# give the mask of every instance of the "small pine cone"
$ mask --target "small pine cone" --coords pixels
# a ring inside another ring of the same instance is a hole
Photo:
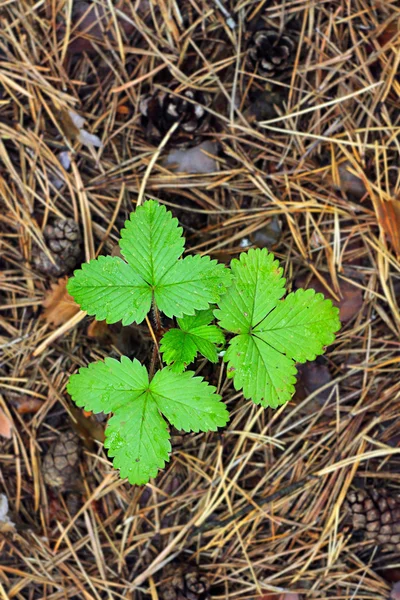
[[[59,219],[54,220],[53,225],[46,226],[43,233],[49,249],[54,259],[54,264],[50,259],[46,253],[41,250],[37,250],[34,257],[34,262],[37,268],[43,273],[54,276],[59,276],[72,271],[76,265],[81,251],[80,243],[81,237],[77,223],[72,219]]]
[[[347,495],[346,504],[351,517],[353,529],[364,534],[365,539],[370,540],[381,546],[384,551],[400,551],[400,494],[390,494],[387,490],[383,489],[378,490],[373,489],[371,490],[360,490],[352,491]]]
[[[47,484],[52,487],[64,490],[78,489],[77,481],[79,457],[79,440],[76,434],[72,431],[68,431],[60,434],[59,438],[50,446],[44,458],[42,467],[44,479]]]
[[[166,134],[174,123],[179,122],[179,127],[175,130],[171,141],[175,144],[190,144],[196,141],[196,137],[208,127],[209,121],[209,114],[204,107],[209,105],[209,97],[201,92],[197,91],[187,90],[180,93],[181,98],[171,93],[157,92],[155,94],[146,96],[140,103],[140,111],[142,115],[142,123],[145,128],[148,139],[154,143],[158,143]]]
[[[248,54],[251,61],[256,68],[259,75],[266,77],[272,77],[288,68],[291,64],[293,55],[295,48],[295,43],[292,38],[285,34],[281,35],[274,30],[261,29],[255,32],[251,39]]]
[[[160,600],[207,600],[210,598],[209,591],[209,584],[207,576],[199,571],[197,567],[189,565],[175,564],[170,563],[163,569],[163,581],[160,590]]]

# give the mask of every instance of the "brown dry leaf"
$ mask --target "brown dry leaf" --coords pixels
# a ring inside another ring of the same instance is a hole
[[[83,128],[85,121],[86,120],[73,110],[60,110],[60,126],[65,136],[72,141],[78,141],[83,145],[88,146],[92,146],[100,148],[103,146],[102,142],[98,136],[90,133]]]
[[[10,420],[1,408],[0,409],[0,436],[9,439],[12,437],[12,424]]]
[[[94,339],[103,344],[111,344],[115,343],[115,334],[111,330],[108,324],[104,321],[99,321],[93,320],[89,325],[87,329],[87,334],[89,338]]]
[[[392,41],[399,33],[399,23],[398,19],[397,19],[390,22],[383,30],[380,34],[377,39],[380,45],[383,46]]]
[[[340,302],[337,302],[329,293],[325,287],[317,277],[313,276],[306,287],[314,289],[317,293],[321,293],[327,298],[331,299],[334,305],[338,307],[340,312],[340,320],[344,323],[349,321],[358,314],[362,307],[363,303],[363,297],[362,290],[349,282],[341,280],[339,283],[340,285],[340,290],[339,294],[341,298]],[[305,277],[300,277],[295,280],[296,287],[305,287],[307,278]],[[325,278],[329,286],[333,287],[332,280],[328,274]]]
[[[33,397],[23,393],[9,390],[5,392],[6,399],[9,405],[13,406],[19,414],[26,414],[35,413],[43,406],[44,402],[43,400],[36,397]]]
[[[83,411],[71,404],[69,408],[73,417],[72,424],[73,429],[79,434],[83,440],[84,445],[91,450],[95,447],[93,440],[103,443],[105,439],[104,429],[105,429],[104,425],[97,420],[96,416],[89,413],[83,414]]]
[[[68,281],[68,277],[64,277],[59,279],[57,284],[52,284],[51,289],[47,293],[45,298],[42,303],[45,308],[42,316],[47,323],[57,326],[62,325],[79,312],[80,307],[68,293],[66,287]]]
[[[58,115],[59,117],[59,124],[64,134],[68,139],[75,140],[79,135],[79,127],[77,122],[72,118],[72,114],[77,114],[70,110],[63,110],[65,109],[59,111]]]
[[[35,413],[43,406],[44,402],[40,399],[27,396],[22,396],[21,398],[13,403],[16,409],[19,414],[28,414]]]
[[[397,255],[400,255],[400,198],[395,198],[387,201],[377,199],[375,206],[378,222],[381,227],[389,239]]]

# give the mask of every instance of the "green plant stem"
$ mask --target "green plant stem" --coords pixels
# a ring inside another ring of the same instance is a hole
[[[152,306],[152,308],[153,316],[155,324],[155,331],[157,339],[161,336],[163,328],[161,318],[160,312],[153,299]]]
[[[152,307],[152,311],[155,328],[154,332],[157,342],[160,338],[163,332],[163,330],[160,312],[153,299]],[[159,351],[158,343],[154,343],[152,353],[149,370],[149,377],[150,381],[153,378],[155,370],[155,366],[157,358],[158,357],[162,368],[162,362],[161,357]]]
[[[158,355],[159,357],[158,346],[155,344],[153,344],[153,348],[152,353],[149,370],[149,380],[151,381],[154,375],[155,369],[155,365],[157,357]]]

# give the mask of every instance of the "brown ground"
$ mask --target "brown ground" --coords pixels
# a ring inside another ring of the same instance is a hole
[[[22,599],[163,598],[171,579],[165,566],[168,562],[196,565],[209,576],[213,598],[279,598],[271,592],[294,592],[302,598],[387,599],[392,581],[399,578],[400,556],[352,535],[343,507],[347,490],[357,487],[397,488],[400,477],[399,446],[399,232],[400,152],[399,3],[395,0],[277,0],[273,1],[217,0],[128,0],[114,4],[98,0],[96,13],[79,0],[46,2],[0,2],[0,346],[1,352],[0,491],[8,497],[12,525],[0,521],[0,597]],[[77,221],[82,238],[77,264],[97,254],[111,252],[122,224],[139,199],[151,197],[167,205],[183,224],[190,248],[227,262],[249,245],[271,248],[283,264],[290,286],[311,285],[334,297],[342,310],[343,330],[323,358],[302,370],[297,394],[288,405],[275,411],[258,408],[235,392],[221,365],[211,368],[198,360],[197,370],[217,384],[233,416],[227,429],[218,433],[175,435],[170,466],[145,488],[132,487],[118,478],[101,445],[105,423],[74,409],[65,389],[69,375],[90,361],[122,352],[148,362],[150,339],[146,326],[126,329],[88,328],[90,320],[66,311],[58,296],[53,316],[44,317],[43,300],[59,278],[41,270],[50,242],[42,232],[58,218]],[[145,94],[170,87],[175,95],[194,89],[207,95],[207,120],[189,144],[216,141],[217,162],[208,173],[178,174],[162,163],[179,141],[169,133],[156,140],[140,116],[139,103]],[[247,54],[257,27],[262,26],[294,39],[291,59],[266,81]],[[77,432],[76,448],[56,481],[47,459],[61,433]],[[72,109],[86,119],[86,130],[102,139],[102,148],[82,145],[67,113]],[[72,149],[72,167],[60,174],[58,152]],[[232,30],[224,6],[237,25]]]

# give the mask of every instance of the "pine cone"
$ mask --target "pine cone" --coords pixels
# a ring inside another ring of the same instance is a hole
[[[209,583],[206,575],[200,572],[196,566],[184,565],[168,564],[163,571],[164,578],[160,593],[161,600],[207,600],[210,598],[209,591]]]
[[[250,41],[250,46],[248,54],[251,61],[256,68],[259,75],[267,77],[272,77],[278,73],[283,71],[290,66],[292,57],[295,47],[295,42],[287,35],[281,35],[274,30],[261,29],[255,32]]]
[[[179,122],[179,126],[175,131],[172,137],[172,141],[176,144],[189,144],[196,141],[196,137],[207,128],[209,121],[209,114],[204,107],[209,105],[209,97],[201,92],[197,91],[187,90],[180,93],[180,98],[171,93],[157,92],[152,95],[147,96],[140,102],[140,111],[142,115],[142,123],[146,130],[147,138],[154,143],[158,143],[165,135],[174,123]]]
[[[76,434],[72,431],[68,431],[60,434],[59,438],[50,446],[44,458],[42,467],[44,479],[49,486],[65,490],[70,489],[76,489],[77,470],[79,459],[79,440]]]
[[[361,490],[351,491],[347,497],[347,508],[351,515],[353,529],[364,534],[365,539],[373,541],[387,551],[400,551],[400,494],[390,494],[386,489],[374,490]]]
[[[72,271],[77,263],[77,259],[81,251],[80,245],[81,237],[77,223],[72,219],[56,219],[53,224],[46,226],[43,233],[54,260],[54,264],[43,250],[36,250],[34,257],[34,265],[43,273],[54,276],[59,276]]]

